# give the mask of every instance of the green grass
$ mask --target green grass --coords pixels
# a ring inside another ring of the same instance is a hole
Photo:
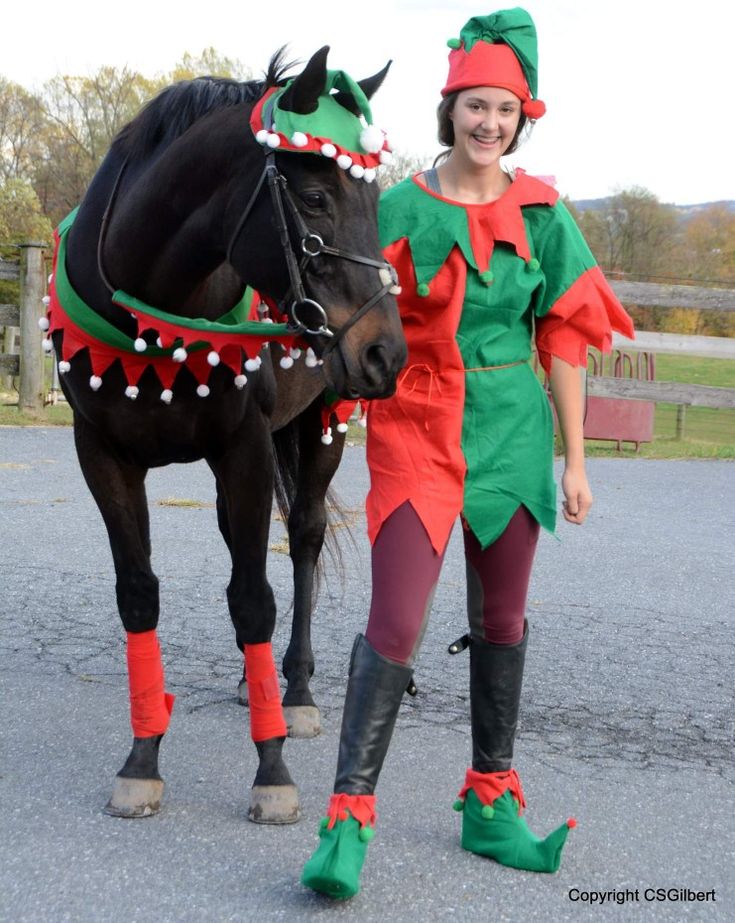
[[[735,458],[735,410],[689,407],[685,409],[684,438],[676,438],[677,406],[670,404],[658,404],[656,408],[653,442],[642,444],[637,454],[632,444],[625,443],[619,453],[614,442],[588,440],[585,445],[589,456],[672,458]],[[731,360],[694,358],[661,354],[656,357],[656,380],[735,388],[735,362]],[[71,409],[64,403],[46,407],[38,417],[20,414],[8,394],[0,408],[0,426],[18,425],[23,426],[37,425],[54,426],[70,425],[72,421]],[[346,441],[353,444],[365,444],[365,429],[351,421]]]

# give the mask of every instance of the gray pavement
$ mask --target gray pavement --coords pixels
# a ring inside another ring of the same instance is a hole
[[[203,464],[152,471],[149,481],[155,568],[161,580],[161,636],[169,686],[178,699],[160,763],[168,787],[160,816],[139,822],[109,818],[100,812],[130,745],[122,629],[115,608],[112,565],[104,529],[77,467],[70,429],[0,429],[0,640],[2,708],[0,722],[0,919],[9,923],[167,923],[333,919],[363,921],[707,921],[735,919],[733,804],[733,532],[735,465],[726,462],[593,459],[588,466],[597,503],[583,529],[560,525],[560,541],[543,536],[529,598],[530,644],[517,756],[532,828],[544,833],[572,814],[577,817],[559,874],[546,876],[508,870],[458,848],[459,816],[450,810],[469,758],[467,656],[449,658],[445,646],[464,631],[464,569],[458,534],[453,536],[416,675],[420,695],[404,704],[379,788],[379,832],[370,847],[360,896],[345,904],[331,904],[298,884],[333,778],[347,662],[354,633],[364,627],[369,594],[369,559],[362,508],[367,479],[363,448],[348,448],[335,485],[351,519],[354,542],[343,541],[344,579],[329,565],[313,625],[318,670],[312,686],[323,712],[324,732],[318,740],[286,742],[286,758],[302,796],[303,820],[290,828],[269,828],[248,823],[245,812],[256,763],[245,712],[233,698],[240,663],[226,609],[227,553],[215,527],[213,480]],[[289,558],[275,549],[268,568],[281,612],[274,643],[278,660],[285,649],[291,595]],[[646,888],[714,892],[715,901],[650,900]],[[573,899],[578,891],[614,892],[603,906]],[[277,550],[284,526],[274,520],[271,541]],[[196,505],[160,505],[169,499],[196,501]]]

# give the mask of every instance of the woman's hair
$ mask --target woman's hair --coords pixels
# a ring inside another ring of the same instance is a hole
[[[437,108],[438,138],[440,145],[449,148],[453,147],[455,140],[453,122],[450,116],[454,109],[460,91],[456,91],[444,97]],[[521,141],[521,135],[528,122],[527,116],[521,110],[518,126],[514,137],[508,149],[504,152],[504,156],[515,152]],[[435,165],[449,156],[450,150],[440,152],[435,161]]]

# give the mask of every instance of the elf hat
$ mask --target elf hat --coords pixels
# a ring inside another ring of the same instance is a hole
[[[442,96],[464,89],[479,86],[496,86],[511,90],[522,102],[522,110],[529,119],[535,120],[543,116],[546,110],[545,104],[537,98],[538,59],[536,30],[531,16],[523,8],[513,8],[488,15],[473,17],[465,24],[458,39],[450,39],[449,70],[447,82],[442,91]]]
[[[385,135],[372,121],[372,115],[367,96],[359,84],[342,70],[327,70],[325,84],[312,111],[301,113],[280,105],[296,78],[287,82],[285,86],[272,88],[259,102],[253,110],[250,124],[257,141],[265,147],[285,151],[314,153],[336,160],[337,164],[355,177],[371,182],[375,177],[377,166],[391,162],[392,156]],[[349,99],[352,108],[348,108],[344,103],[345,98]]]

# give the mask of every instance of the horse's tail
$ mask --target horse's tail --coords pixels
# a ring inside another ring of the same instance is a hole
[[[299,432],[299,423],[297,419],[272,433],[275,463],[275,476],[274,483],[276,503],[283,522],[287,525],[296,495],[300,457]],[[327,520],[323,547],[329,555],[339,574],[344,574],[341,548],[338,539],[338,530],[346,530],[347,539],[354,542],[349,526],[349,516],[341,504],[337,495],[330,487],[325,490],[325,503]],[[320,583],[324,572],[322,554],[319,555],[316,571],[315,598],[318,593]]]

